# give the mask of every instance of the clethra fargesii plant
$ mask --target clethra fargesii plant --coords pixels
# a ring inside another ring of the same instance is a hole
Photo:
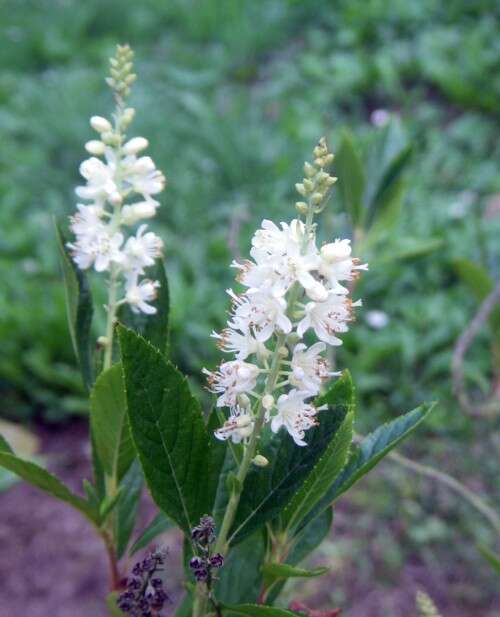
[[[106,546],[111,574],[110,614],[160,616],[167,598],[162,579],[164,552],[155,550],[136,564],[129,577],[127,563],[167,528],[175,525],[184,535],[185,598],[177,609],[177,617],[238,614],[249,617],[288,617],[294,612],[274,607],[288,578],[325,575],[326,568],[307,569],[299,565],[330,532],[334,503],[423,420],[431,408],[426,404],[382,426],[356,444],[353,438],[355,399],[350,375],[332,370],[327,347],[340,345],[361,301],[351,299],[352,282],[367,266],[351,255],[349,239],[333,239],[319,247],[316,216],[325,208],[336,180],[329,172],[334,159],[323,138],[314,149],[313,162],[304,164],[305,178],[296,187],[302,199],[296,205],[297,219],[278,225],[266,218],[253,236],[249,261],[233,262],[241,292],[228,291],[233,307],[225,329],[212,333],[223,352],[233,356],[213,371],[205,370],[216,402],[206,415],[190,390],[186,379],[167,357],[169,291],[161,257],[162,241],[142,222],[154,216],[165,180],[150,158],[139,154],[148,146],[144,137],[126,137],[135,112],[125,104],[134,78],[131,49],[119,46],[108,79],[117,104],[111,121],[94,116],[90,123],[100,138],[85,145],[91,156],[80,168],[86,183],[76,189],[81,202],[70,223],[71,240],[58,229],[72,343],[90,396],[90,437],[93,466],[93,481],[84,480],[84,497],[73,492],[42,467],[17,457],[6,441],[0,437],[0,465],[80,511],[94,527]],[[86,273],[92,269],[101,274],[108,291],[106,331],[94,341],[91,329],[93,305]],[[149,525],[134,535],[138,505],[145,480],[159,511]],[[290,607],[305,607],[296,597]]]

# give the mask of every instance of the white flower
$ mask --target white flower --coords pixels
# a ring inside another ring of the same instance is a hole
[[[220,333],[212,332],[211,336],[219,340],[218,345],[222,351],[236,354],[236,360],[244,360],[250,355],[255,354],[261,360],[269,356],[271,352],[266,348],[264,344],[253,337],[250,331],[242,332],[237,331],[231,328],[226,328]]]
[[[230,417],[225,422],[223,426],[214,432],[215,438],[222,440],[226,440],[230,437],[234,443],[240,443],[243,439],[247,438],[252,434],[254,425],[254,419],[248,412],[237,405],[231,411]]]
[[[213,372],[203,369],[203,371],[208,377],[209,384],[212,391],[220,395],[217,401],[217,407],[227,406],[232,407],[236,405],[238,395],[243,393],[250,392],[255,388],[258,375],[260,371],[258,367],[252,364],[238,360],[226,362],[221,364],[218,371]]]
[[[109,269],[111,263],[121,264],[124,257],[120,249],[124,239],[122,234],[118,232],[114,232],[110,226],[103,224],[101,228],[94,233],[87,235],[79,235],[75,243],[68,243],[68,247],[72,250],[73,258],[78,267],[82,269],[86,269],[93,265],[96,271],[101,272]]]
[[[313,395],[319,393],[321,382],[334,375],[341,374],[330,372],[328,361],[320,355],[326,348],[325,342],[317,342],[308,349],[305,344],[300,343],[295,346],[291,363],[291,373],[289,377],[289,383],[302,391],[306,391]]]
[[[145,156],[138,158],[132,155],[124,160],[123,164],[125,171],[124,176],[124,180],[130,188],[135,192],[142,195],[147,202],[152,196],[162,191],[165,185],[165,178],[161,171],[157,170],[153,161],[150,157]]]
[[[77,236],[85,236],[90,237],[102,232],[104,225],[102,218],[104,211],[101,205],[89,205],[77,204],[78,213],[69,218],[71,222],[70,227],[71,231]]]
[[[318,270],[320,274],[327,280],[336,293],[348,293],[347,289],[339,284],[339,281],[350,281],[359,276],[359,270],[368,270],[368,264],[359,264],[359,260],[351,257],[350,239],[336,240],[332,243],[323,246],[320,251],[321,259]]]
[[[147,303],[156,299],[158,289],[160,285],[158,281],[153,281],[146,279],[144,279],[139,282],[136,274],[131,276],[127,279],[125,300],[130,305],[133,312],[137,313],[142,312],[149,315],[157,313],[157,308]]]
[[[113,203],[121,197],[115,180],[116,167],[113,154],[108,147],[106,153],[107,164],[94,156],[84,161],[80,166],[80,172],[87,182],[87,186],[80,186],[76,188],[76,194],[82,199],[93,200],[101,204],[108,199]]]
[[[125,269],[142,273],[145,267],[154,265],[156,258],[160,256],[163,248],[163,243],[160,237],[152,232],[145,233],[148,226],[144,224],[139,227],[136,235],[129,238],[126,243],[124,248],[125,262]]]
[[[318,411],[326,408],[327,406],[316,408],[304,400],[312,395],[308,392],[293,389],[287,394],[282,394],[277,401],[277,413],[271,420],[271,430],[276,433],[283,425],[298,446],[304,446],[308,444],[304,441],[305,431],[317,424],[315,417]]]
[[[90,120],[90,124],[93,129],[100,133],[112,131],[112,126],[110,122],[106,118],[99,116],[92,116]]]
[[[258,342],[264,342],[270,338],[277,328],[281,329],[284,333],[288,333],[292,330],[292,325],[289,319],[286,315],[287,304],[283,297],[264,291],[251,289],[243,296],[236,296],[231,290],[227,290],[233,299],[234,305],[234,311],[231,322],[228,323],[231,328],[238,329],[244,332],[251,330]]]
[[[343,295],[340,295],[330,292],[327,300],[323,302],[311,302],[306,305],[304,317],[299,323],[297,327],[297,333],[301,338],[309,328],[313,328],[319,339],[331,345],[341,345],[342,341],[334,334],[348,331],[347,323],[353,319],[352,314],[352,306],[361,306],[361,301],[352,303],[350,299]]]

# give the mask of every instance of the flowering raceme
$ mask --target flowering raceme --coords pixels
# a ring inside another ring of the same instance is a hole
[[[350,241],[337,239],[318,249],[313,216],[323,209],[332,185],[337,180],[325,171],[334,159],[322,138],[314,151],[314,164],[305,163],[306,178],[295,188],[307,200],[296,204],[300,216],[289,224],[282,222],[279,227],[271,221],[265,219],[252,238],[251,259],[241,263],[234,261],[231,266],[238,270],[237,281],[247,289],[240,294],[227,290],[232,302],[232,312],[225,329],[220,333],[212,333],[222,351],[234,354],[236,359],[221,364],[217,371],[211,372],[205,369],[211,390],[218,395],[217,407],[229,407],[229,417],[222,427],[215,432],[216,437],[237,443],[250,437],[260,412],[263,422],[269,422],[274,433],[284,426],[297,445],[306,446],[305,432],[317,423],[316,415],[319,410],[312,401],[317,396],[324,381],[339,374],[332,371],[324,354],[328,345],[342,345],[338,335],[347,331],[349,322],[353,320],[353,308],[361,305],[361,301],[351,302],[347,285],[368,267],[351,256]],[[308,347],[310,332],[319,340]],[[257,401],[252,406],[251,397]]]
[[[153,305],[160,282],[145,279],[145,268],[153,265],[162,252],[163,247],[162,240],[142,223],[134,234],[130,229],[136,224],[155,215],[159,203],[154,197],[165,187],[165,179],[150,157],[140,154],[148,147],[148,141],[142,137],[127,138],[126,134],[135,114],[134,108],[125,107],[125,100],[135,76],[131,71],[133,53],[128,46],[118,47],[116,57],[111,59],[111,76],[108,80],[116,98],[116,107],[112,123],[103,117],[95,116],[90,119],[91,126],[100,137],[86,143],[86,149],[92,156],[81,164],[80,172],[86,183],[76,188],[76,194],[81,200],[89,203],[77,205],[77,213],[71,217],[70,228],[76,239],[68,244],[75,262],[80,269],[87,269],[93,267],[96,272],[110,272],[110,300],[107,307],[112,322],[119,306],[126,303],[137,313],[153,314],[157,311]]]

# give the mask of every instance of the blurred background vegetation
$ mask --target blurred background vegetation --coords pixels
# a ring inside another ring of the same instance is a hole
[[[500,5],[498,1],[268,0],[264,2],[237,0],[126,0],[5,0],[0,6],[0,200],[2,231],[0,238],[0,415],[17,421],[59,423],[86,413],[84,393],[69,341],[52,217],[62,220],[73,211],[84,142],[91,138],[88,117],[109,114],[113,104],[103,80],[115,44],[128,42],[135,50],[139,77],[131,102],[138,110],[135,131],[151,140],[151,155],[169,179],[155,228],[164,238],[172,295],[172,354],[201,392],[200,367],[214,366],[220,356],[208,335],[223,324],[234,272],[227,267],[235,255],[247,253],[250,236],[263,217],[286,221],[294,215],[294,183],[302,178],[302,165],[323,133],[339,156],[339,185],[323,218],[323,239],[352,234],[358,256],[370,262],[370,271],[356,287],[365,304],[337,357],[338,366],[352,370],[359,397],[358,430],[362,432],[428,399],[440,402],[426,429],[408,445],[413,456],[462,479],[493,504],[498,497],[498,416],[470,415],[460,408],[453,393],[450,370],[453,348],[499,273],[500,231],[499,117],[500,113]],[[491,530],[478,514],[435,485],[389,467],[354,499],[359,534],[331,549],[344,565],[367,551],[366,536],[378,547],[372,565],[363,565],[367,580],[375,574],[388,581],[410,556],[434,570],[443,561],[468,574],[452,592],[479,606],[494,593],[494,578],[474,548],[475,541],[492,544]],[[468,387],[478,399],[488,396],[492,378],[493,321],[482,328],[463,365]],[[365,187],[358,199],[366,213],[362,219],[342,185],[361,186],[364,175]],[[345,590],[340,582],[331,600],[341,603]]]

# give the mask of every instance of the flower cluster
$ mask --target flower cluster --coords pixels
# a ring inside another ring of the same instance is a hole
[[[130,615],[130,617],[161,617],[160,613],[169,597],[163,589],[163,584],[162,579],[158,577],[158,572],[162,571],[166,555],[166,550],[159,549],[146,556],[144,560],[136,564],[132,571],[133,576],[126,580],[126,590],[118,597],[117,602],[118,607],[121,611]]]
[[[94,268],[98,272],[109,271],[114,281],[120,281],[123,286],[123,292],[107,310],[111,311],[121,304],[128,303],[134,312],[155,313],[157,309],[149,303],[155,299],[159,282],[144,278],[145,268],[152,265],[161,254],[163,247],[162,240],[152,232],[147,231],[147,224],[141,224],[135,233],[131,233],[131,227],[144,220],[154,217],[159,203],[154,197],[164,189],[165,179],[150,157],[141,154],[148,146],[148,141],[142,137],[127,138],[126,134],[135,114],[134,108],[125,107],[125,98],[129,93],[130,84],[136,79],[132,69],[133,51],[127,46],[119,46],[115,57],[111,59],[111,76],[107,81],[114,91],[116,106],[112,122],[103,117],[93,116],[90,121],[91,127],[98,133],[99,139],[94,139],[86,143],[85,148],[92,156],[81,164],[80,172],[86,183],[76,188],[76,194],[84,203],[77,204],[77,213],[71,217],[70,228],[76,239],[68,244],[75,262],[80,269]]]
[[[214,521],[212,517],[205,515],[200,519],[200,523],[192,531],[191,536],[194,543],[201,555],[192,557],[190,561],[189,566],[194,576],[198,582],[205,582],[209,588],[214,578],[213,569],[218,569],[222,567],[224,563],[224,558],[220,553],[212,554],[211,546],[216,540]]]
[[[305,431],[315,425],[317,410],[309,400],[319,393],[322,382],[334,375],[324,354],[328,345],[341,345],[339,334],[348,331],[348,324],[353,318],[353,308],[362,304],[350,300],[348,284],[368,267],[351,256],[350,240],[337,239],[318,248],[313,216],[324,208],[331,186],[337,180],[325,170],[334,159],[322,138],[314,151],[314,164],[305,163],[305,179],[295,187],[306,200],[295,204],[300,215],[305,215],[304,221],[299,217],[288,224],[283,222],[279,227],[269,220],[264,220],[252,239],[251,260],[232,264],[238,271],[237,280],[247,289],[239,295],[230,289],[228,293],[232,300],[232,312],[225,329],[219,333],[212,333],[222,351],[234,354],[235,359],[222,363],[215,372],[205,371],[212,391],[218,395],[217,406],[230,408],[229,418],[215,434],[218,439],[231,439],[237,443],[251,436],[256,418],[256,409],[263,408],[274,433],[284,426],[297,445],[304,446]],[[312,332],[320,340],[308,347],[305,337]],[[252,408],[250,396],[257,399],[257,405]]]

